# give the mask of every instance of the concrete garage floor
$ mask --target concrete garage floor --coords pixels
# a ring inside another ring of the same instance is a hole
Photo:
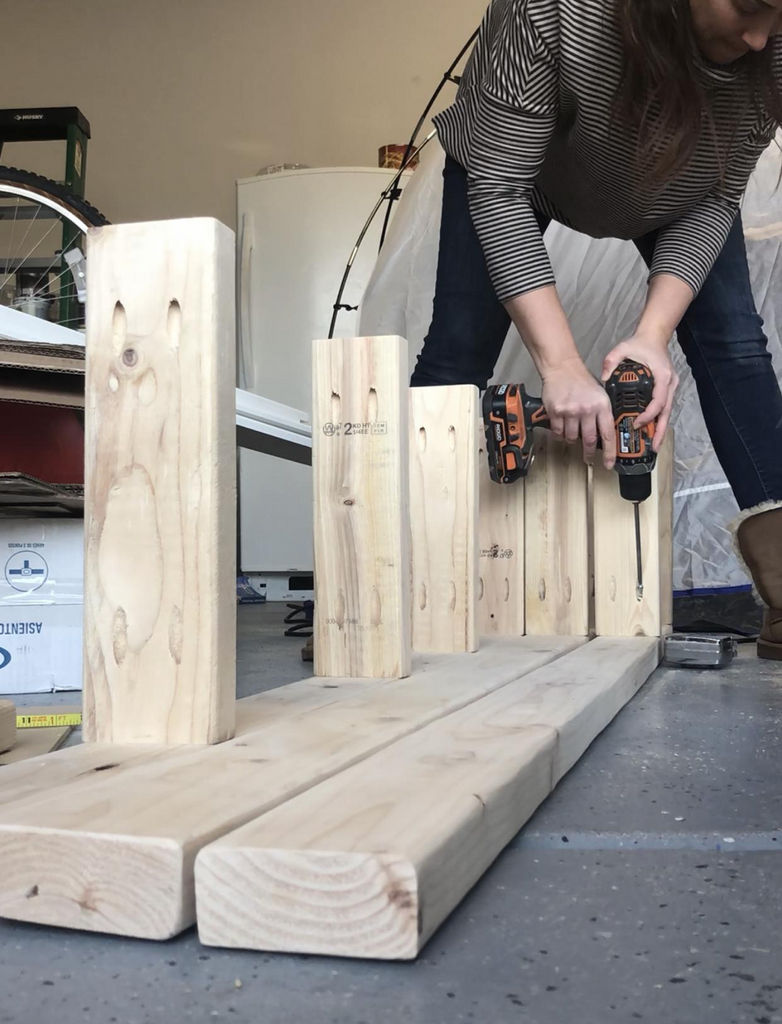
[[[543,1024],[701,1024],[779,1024],[782,1020],[782,780],[779,767],[782,714],[782,666],[760,662],[747,650],[733,668],[718,674],[660,670],[595,744],[413,964],[391,964],[223,951],[201,947],[193,930],[163,945],[0,922],[0,1024],[207,1022],[218,1020],[264,1024],[449,1024],[453,1022]],[[265,678],[287,683],[308,673],[298,658],[301,641],[283,639],[280,608],[240,608],[239,685],[241,695],[262,689]]]

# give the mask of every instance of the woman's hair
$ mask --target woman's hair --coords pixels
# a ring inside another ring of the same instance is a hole
[[[638,167],[647,182],[660,183],[683,170],[692,158],[704,131],[713,131],[710,107],[698,68],[697,45],[692,26],[689,0],[616,0],[618,23],[624,49],[624,69],[616,100],[616,113],[639,130]],[[746,69],[750,90],[748,101],[758,112],[782,124],[782,89],[774,74],[772,44],[762,51],[749,53],[740,59]],[[720,153],[723,164],[727,154]]]

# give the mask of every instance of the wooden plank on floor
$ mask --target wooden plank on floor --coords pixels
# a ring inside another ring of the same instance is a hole
[[[85,608],[84,738],[88,741],[123,743],[216,743],[233,735],[235,699],[235,378],[234,283],[235,241],[233,232],[215,220],[203,218],[94,228],[88,242],[89,305],[87,310],[85,480]]]
[[[0,806],[0,916],[55,925],[157,939],[169,938],[195,921],[193,862],[200,847],[446,714],[450,714],[581,645],[583,638],[542,637],[491,641],[475,654],[440,656],[424,674],[371,687],[365,694],[297,715],[223,744],[177,754],[175,761],[138,765],[111,779],[104,773],[78,778],[50,793],[39,792]]]
[[[593,498],[594,520],[595,626],[598,635],[617,636],[663,636],[672,630],[673,602],[673,438],[671,430],[664,442],[653,477],[652,496],[640,506],[644,589],[643,598],[638,600],[636,590],[637,573],[634,510],[632,503],[621,498],[617,474],[596,463],[594,470]]]
[[[479,604],[479,627],[482,636],[521,636],[525,633],[524,480],[511,485],[500,485],[492,481],[489,472],[482,421],[479,430]]]
[[[153,763],[170,765],[179,758],[188,754],[189,748],[178,746],[131,744],[93,744],[80,744],[59,752],[54,756],[41,756],[46,750],[38,750],[32,759],[14,757],[18,747],[0,758],[0,765],[9,765],[0,775],[0,806],[40,792],[48,792],[77,780],[87,780],[99,774],[102,779],[115,778],[132,768]],[[368,680],[309,678],[239,700],[236,709],[236,740],[241,743],[244,735],[263,729],[275,728],[287,718],[325,707],[338,701],[366,694],[371,688],[382,685],[382,681]],[[419,657],[416,662],[418,671],[425,674],[437,663],[436,657]],[[50,730],[30,730],[18,732],[23,741],[27,733],[42,733]]]
[[[478,408],[478,389],[470,385],[449,387],[410,388],[410,512],[412,543],[412,647],[419,652],[459,653],[474,652],[478,647],[477,597],[478,583],[478,474],[476,432]]]
[[[38,757],[59,750],[73,731],[73,726],[54,726],[19,730],[17,734],[18,740],[12,749],[0,754],[0,768]],[[3,781],[3,773],[0,773],[0,786]],[[2,791],[0,791],[0,802],[2,802]]]
[[[408,491],[408,343],[397,336],[317,340],[313,344],[313,452],[315,591],[314,637],[315,675],[327,677],[403,678],[410,673],[410,562]]]
[[[589,626],[589,578],[587,512],[587,471],[580,444],[569,445],[556,439],[547,430],[536,433],[536,458],[525,484],[526,631],[530,635],[587,635]]]
[[[15,744],[17,735],[16,718],[16,708],[12,701],[11,700],[0,700],[0,754],[10,750]]]
[[[412,959],[567,771],[650,675],[659,661],[659,644],[651,639],[601,639],[398,742],[353,769],[349,769],[202,850],[195,865],[199,936],[206,945],[385,959]]]

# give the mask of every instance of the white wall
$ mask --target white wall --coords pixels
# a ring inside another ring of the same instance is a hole
[[[1,107],[78,105],[92,124],[88,171],[88,198],[114,222],[210,214],[234,226],[234,181],[270,163],[297,162],[313,166],[376,165],[380,145],[405,141],[438,80],[482,16],[486,0],[107,0],[24,0],[4,22],[0,35]],[[62,177],[61,150],[42,144],[6,147],[1,161]],[[444,95],[453,97],[454,86],[448,85]]]

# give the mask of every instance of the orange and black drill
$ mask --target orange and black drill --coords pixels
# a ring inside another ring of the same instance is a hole
[[[616,434],[617,459],[615,465],[618,476],[621,496],[635,504],[635,516],[638,580],[637,596],[640,601],[643,595],[643,585],[639,507],[652,493],[652,476],[657,456],[653,449],[656,424],[650,423],[639,430],[634,427],[635,420],[651,403],[655,381],[647,366],[626,359],[615,370],[605,385],[612,405]],[[528,395],[523,385],[502,385],[487,388],[483,401],[484,422],[491,479],[500,484],[510,484],[527,475],[534,460],[534,428],[550,429],[551,424],[542,400]]]

